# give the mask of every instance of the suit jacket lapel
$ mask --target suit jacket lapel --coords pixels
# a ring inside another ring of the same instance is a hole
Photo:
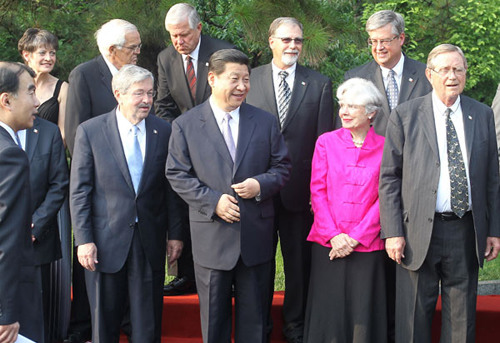
[[[371,80],[379,90],[383,96],[384,101],[383,102],[383,111],[389,115],[391,111],[389,105],[388,100],[386,95],[385,86],[383,81],[381,69],[379,65],[373,60],[372,59],[371,65],[372,63],[370,70],[371,68],[372,73],[366,77]]]
[[[304,68],[297,64],[295,74],[293,89],[289,109],[282,128],[281,131],[284,131],[293,118],[296,114],[298,110],[306,92],[309,83],[308,76]]]
[[[467,159],[470,165],[471,154],[473,141],[474,137],[474,130],[475,122],[474,118],[475,114],[472,110],[471,102],[465,97],[461,97],[460,102],[461,100],[461,105],[463,118],[464,130],[467,153]]]
[[[210,57],[208,51],[209,49],[206,47],[207,43],[207,38],[202,35],[201,40],[198,58],[197,75],[196,98],[196,104],[200,104],[205,100],[204,95],[207,90],[207,87],[209,87],[207,79],[208,73],[208,62]]]
[[[265,76],[258,79],[255,85],[252,84],[251,86],[262,90],[264,98],[264,102],[263,100],[262,103],[270,104],[270,108],[269,111],[275,115],[278,119],[278,110],[275,96],[275,92],[273,80],[273,74],[271,62],[263,67],[264,68],[263,73]]]
[[[106,88],[108,88],[111,93],[113,93],[111,86],[112,84],[112,75],[107,65],[102,56],[98,56],[97,62],[99,67],[99,72],[101,77],[101,81],[102,81]]]
[[[149,169],[154,161],[155,152],[157,147],[158,139],[158,132],[151,122],[149,115],[145,120],[146,146],[145,156],[144,161],[142,174],[138,189],[139,194],[144,184],[145,177],[148,173]]]
[[[233,171],[234,174],[238,168],[249,145],[252,136],[255,129],[256,125],[255,121],[253,120],[253,116],[252,112],[248,110],[249,108],[247,104],[243,103],[240,108],[240,114],[239,129],[237,147],[236,151],[235,164]]]
[[[26,130],[26,148],[25,150],[29,160],[31,164],[31,162],[33,158],[36,147],[38,142],[39,136],[38,131],[39,133],[38,125],[39,127],[39,119],[35,118],[34,124],[32,128]]]
[[[418,119],[423,129],[424,133],[427,138],[432,149],[436,156],[439,157],[439,153],[437,139],[437,135],[435,126],[435,122],[432,104],[432,98],[430,92],[426,97],[417,112]]]
[[[416,84],[416,76],[415,76],[417,72],[409,59],[405,57],[405,62],[404,62],[402,78],[399,96],[398,103],[399,104],[406,102],[409,98]]]
[[[205,132],[205,136],[210,144],[214,145],[214,149],[227,164],[232,168],[234,164],[224,139],[216,121],[212,110],[209,102],[207,99],[201,106],[199,113],[200,124],[202,132]]]
[[[105,123],[102,128],[104,136],[108,143],[112,155],[115,160],[118,167],[130,189],[134,192],[134,188],[129,171],[120,136],[116,119],[116,108],[107,116]]]

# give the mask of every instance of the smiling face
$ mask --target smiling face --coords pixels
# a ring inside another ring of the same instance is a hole
[[[433,89],[440,100],[448,107],[452,105],[463,91],[465,86],[466,78],[465,72],[459,73],[459,75],[452,70],[466,70],[463,58],[458,52],[446,52],[438,55],[433,58],[432,63],[433,69],[426,68],[426,75]],[[440,71],[449,70],[449,72],[445,75],[440,75]]]
[[[49,73],[53,70],[56,60],[56,51],[53,47],[47,46],[42,47],[38,47],[35,51],[31,53],[27,51],[23,51],[23,56],[28,66],[34,70],[38,74],[45,73]]]
[[[379,65],[389,69],[392,69],[400,60],[402,52],[402,48],[405,38],[404,32],[399,35],[394,33],[392,24],[388,24],[384,26],[368,32],[369,34],[369,38],[377,41],[377,44],[373,44],[371,47],[371,52],[374,59]],[[396,38],[391,41],[386,43],[380,43],[381,40],[389,40],[393,38]]]
[[[297,38],[303,39],[303,33],[298,25],[288,23],[284,23],[277,28],[272,37],[269,37],[269,44],[273,54],[273,61],[276,66],[281,69],[286,69],[296,63],[302,50],[302,43],[298,43],[294,40]],[[289,43],[284,43],[281,38],[293,38]]]
[[[179,23],[173,24],[168,24],[166,27],[167,31],[169,32],[172,43],[177,52],[186,55],[192,53],[198,44],[201,33],[202,25],[200,22],[195,29],[191,28],[189,24],[188,19],[184,21]]]
[[[118,90],[114,91],[120,110],[127,120],[134,125],[147,117],[150,111],[153,101],[153,81],[150,77],[142,81],[133,83],[129,88],[126,93],[122,93]]]
[[[366,112],[365,106],[353,104],[347,102],[343,102],[348,99],[343,99],[339,103],[340,107],[339,111],[339,115],[342,121],[342,126],[347,129],[351,131],[360,132],[367,132],[370,127],[370,119]]]
[[[250,89],[250,75],[247,65],[235,63],[226,63],[225,66],[224,72],[218,75],[213,72],[209,72],[208,77],[208,82],[212,89],[212,95],[215,102],[218,107],[227,112],[233,111],[240,106],[245,99],[247,94]]]

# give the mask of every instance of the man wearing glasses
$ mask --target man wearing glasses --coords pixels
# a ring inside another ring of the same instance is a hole
[[[387,96],[387,101],[383,103],[382,110],[376,117],[373,123],[374,128],[377,133],[384,136],[390,112],[394,107],[408,100],[425,95],[432,90],[430,85],[425,76],[425,65],[406,56],[402,52],[402,47],[405,41],[405,23],[401,14],[388,10],[382,10],[371,15],[366,24],[366,30],[369,36],[368,41],[374,60],[368,63],[348,71],[345,74],[345,80],[355,77],[365,78],[373,82],[381,92]]]
[[[313,221],[309,205],[310,193],[309,189],[312,157],[316,140],[319,135],[333,129],[334,121],[332,89],[332,83],[327,77],[296,63],[303,48],[303,28],[301,23],[294,18],[281,17],[274,20],[269,28],[269,44],[273,54],[273,62],[252,70],[251,79],[252,86],[247,98],[248,103],[274,114],[284,137],[292,163],[292,170],[290,180],[275,198],[275,248],[277,244],[279,234],[284,263],[285,281],[285,296],[283,310],[284,325],[283,330],[288,342],[302,342],[305,306],[309,279],[310,257],[310,245],[306,239]],[[274,288],[274,269],[269,287],[269,307],[271,304]]]

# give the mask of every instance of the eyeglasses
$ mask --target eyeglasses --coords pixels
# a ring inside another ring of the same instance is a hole
[[[466,69],[462,68],[444,68],[437,70],[430,68],[428,68],[432,71],[436,73],[442,77],[446,77],[450,72],[452,72],[457,76],[464,76],[466,73]]]
[[[371,46],[378,46],[378,44],[379,44],[384,47],[388,46],[392,41],[400,37],[397,35],[390,39],[382,39],[380,40],[368,38],[367,41],[368,45]]]
[[[304,38],[299,38],[283,37],[279,37],[273,36],[273,38],[279,39],[285,44],[290,44],[293,40],[296,45],[300,45],[303,44]]]
[[[143,98],[145,94],[146,94],[148,98],[152,98],[156,96],[156,91],[151,91],[147,92],[143,91],[135,91],[137,92],[133,92],[132,95],[137,98]]]
[[[135,52],[140,51],[140,50],[142,46],[142,44],[138,44],[140,45],[124,46],[120,46],[121,48],[125,48],[131,50]]]

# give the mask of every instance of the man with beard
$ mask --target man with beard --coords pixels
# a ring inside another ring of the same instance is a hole
[[[171,127],[167,122],[149,114],[154,95],[152,74],[145,69],[132,65],[126,65],[114,76],[112,85],[118,107],[107,113],[82,123],[77,130],[70,180],[70,206],[78,260],[85,269],[85,276],[92,316],[92,342],[119,342],[120,325],[128,303],[130,313],[132,342],[160,342],[163,289],[166,249],[171,261],[175,261],[181,253],[182,245],[175,195],[171,190],[164,173]],[[166,241],[168,227],[168,246]]]
[[[309,187],[312,157],[317,137],[323,133],[332,130],[334,123],[332,89],[331,81],[325,76],[302,66],[297,63],[303,44],[303,28],[301,23],[294,18],[281,17],[274,20],[269,28],[269,44],[273,54],[273,62],[252,70],[251,81],[252,87],[247,98],[248,103],[274,114],[284,137],[292,162],[291,179],[274,199],[276,212],[275,221],[275,250],[279,236],[284,263],[285,279],[285,296],[283,308],[284,325],[283,330],[288,342],[302,342],[305,306],[309,279],[310,257],[310,245],[306,240],[313,221],[309,203],[310,195]],[[273,267],[269,292],[269,311],[271,306],[274,287],[274,269]]]

